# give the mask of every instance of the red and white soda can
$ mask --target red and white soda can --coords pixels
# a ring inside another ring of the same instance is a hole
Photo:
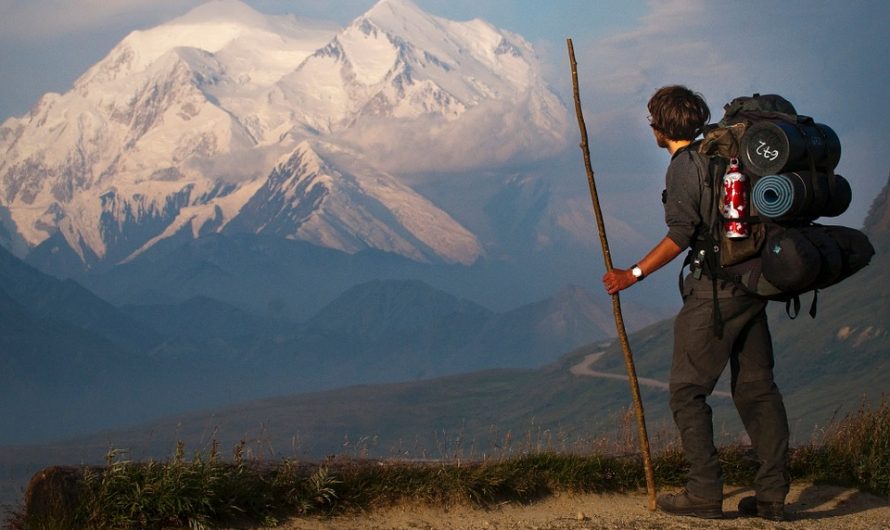
[[[723,227],[725,237],[732,239],[747,238],[750,234],[748,222],[734,220],[743,218],[747,216],[748,202],[747,180],[745,176],[740,170],[737,159],[732,159],[723,180],[723,216],[726,220]]]

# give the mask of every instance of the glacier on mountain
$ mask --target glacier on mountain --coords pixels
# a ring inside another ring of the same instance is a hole
[[[485,252],[475,236],[451,216],[405,184],[406,173],[498,164],[537,149],[559,148],[564,138],[566,110],[542,80],[533,48],[524,39],[479,20],[457,22],[426,14],[409,0],[382,0],[343,29],[290,16],[265,16],[237,0],[215,0],[156,28],[131,33],[75,82],[70,92],[43,95],[26,116],[8,119],[0,128],[0,242],[24,241],[32,249],[58,233],[87,266],[130,260],[163,239],[179,235],[197,237],[210,232],[249,232],[302,240],[352,253],[373,247],[417,260],[470,264]]]

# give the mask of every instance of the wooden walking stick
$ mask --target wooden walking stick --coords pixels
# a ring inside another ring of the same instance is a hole
[[[640,395],[639,384],[621,310],[619,295],[615,292],[612,296],[612,304],[619,340],[622,347],[636,415],[640,443],[645,473],[650,511],[656,511],[656,497],[654,475],[644,414]],[[572,40],[568,38],[567,43],[571,69],[575,107],[580,130],[581,140],[580,147],[582,151],[600,240],[607,271],[612,270],[613,266],[605,230],[602,212],[600,206],[594,179],[594,174],[591,164],[587,132],[582,112],[576,62],[574,52]]]

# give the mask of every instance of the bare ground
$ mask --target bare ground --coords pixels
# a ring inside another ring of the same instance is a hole
[[[291,520],[276,528],[288,530],[559,530],[648,529],[655,530],[710,529],[890,530],[890,499],[840,487],[795,483],[787,500],[788,521],[777,523],[755,518],[740,518],[736,508],[738,501],[753,492],[747,488],[727,487],[725,494],[724,510],[726,518],[722,520],[705,520],[667,515],[659,512],[649,512],[646,493],[589,495],[560,495],[528,505],[507,504],[486,510],[463,506],[446,508],[422,506],[401,506],[364,514],[331,518],[304,518]]]

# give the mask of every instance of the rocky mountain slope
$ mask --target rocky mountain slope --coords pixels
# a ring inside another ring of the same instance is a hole
[[[890,176],[888,176],[888,182],[876,197],[871,206],[864,223],[864,230],[875,247],[878,253],[885,252],[890,252]]]

